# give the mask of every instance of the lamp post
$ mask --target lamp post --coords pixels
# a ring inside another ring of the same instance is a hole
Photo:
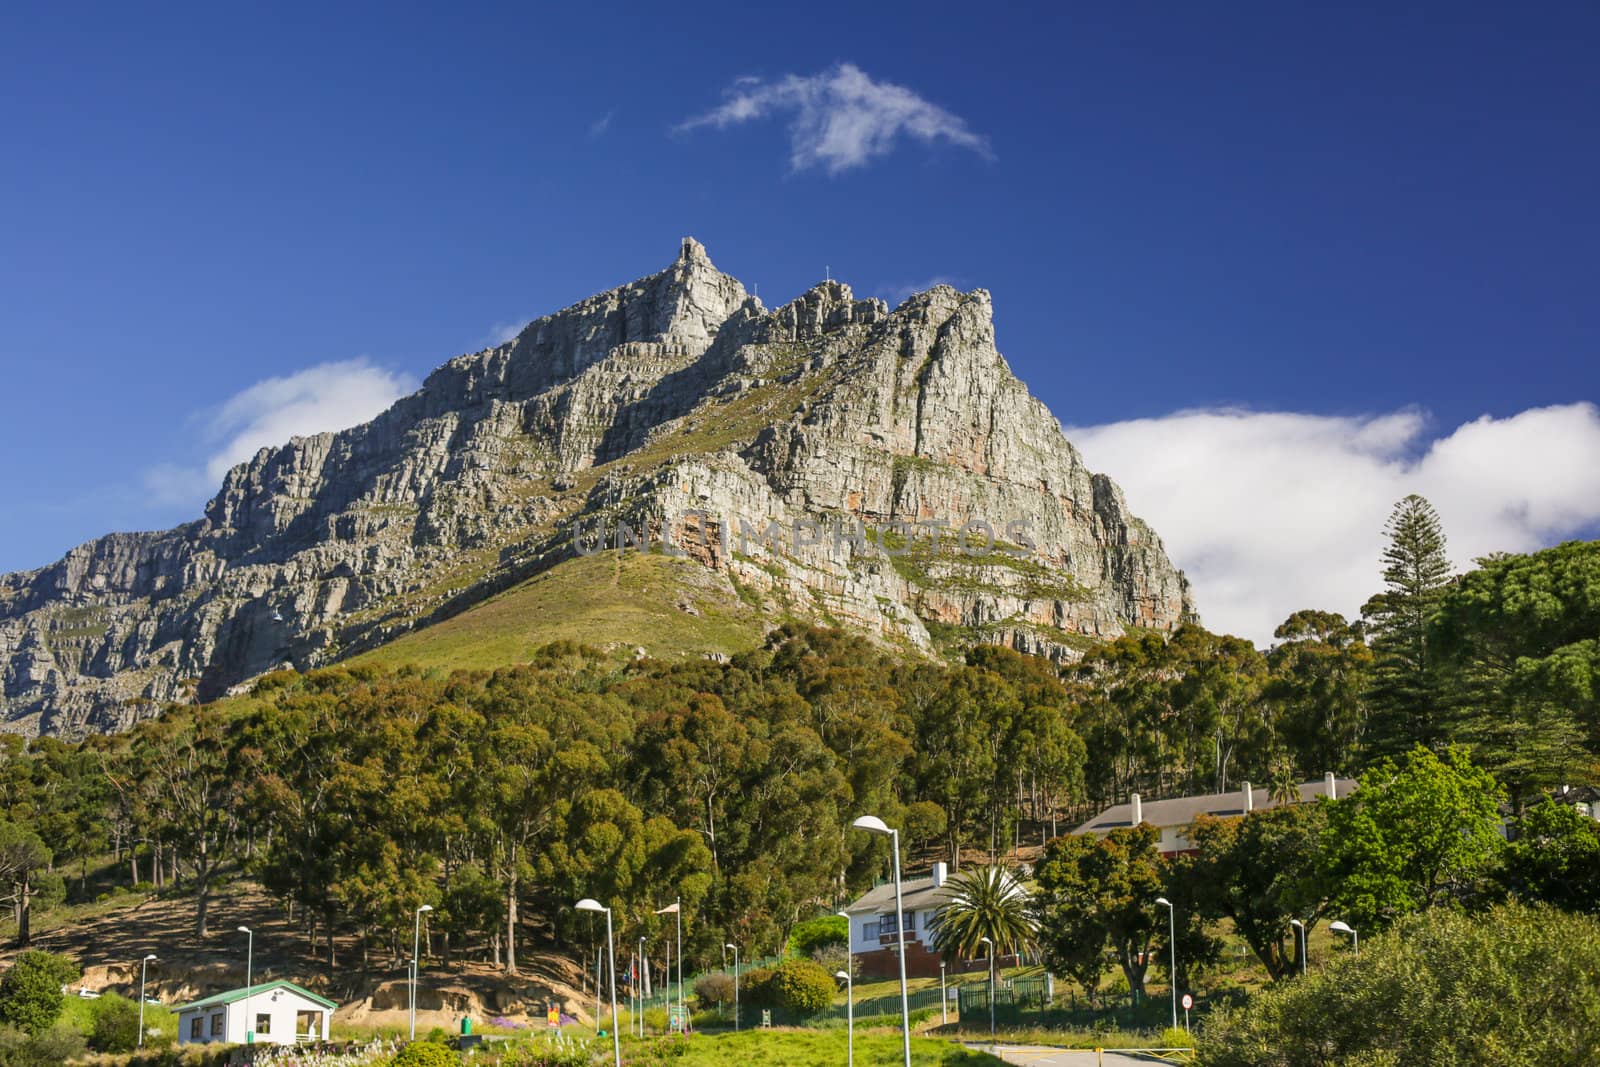
[[[738,1032],[740,1027],[739,996],[739,951],[737,946],[728,942],[724,947],[733,952],[734,965],[733,976],[734,981],[735,1031]]]
[[[681,910],[681,897],[677,897],[673,906],[676,926],[677,950],[678,1012],[680,1032],[686,1032],[688,1028],[688,1017],[686,1011],[685,996],[683,980],[683,958]]]
[[[941,1008],[941,1024],[948,1025],[948,1015],[947,1008],[948,1000],[946,988],[946,963],[942,958],[939,965],[940,970]]]
[[[1171,902],[1165,897],[1160,897],[1155,900],[1156,905],[1164,906],[1169,912],[1170,975],[1172,1010],[1172,1029],[1177,1029],[1177,988],[1175,921],[1175,909]]]
[[[237,931],[247,933],[247,975],[245,1004],[246,1018],[246,1043],[254,1045],[254,1036],[253,1021],[251,1017],[251,995],[249,991],[253,983],[253,932],[248,926],[238,926]]]
[[[996,991],[995,972],[995,944],[989,936],[982,936],[979,942],[987,946],[989,981],[988,997],[991,1028],[991,1040],[994,1036],[996,1028],[995,1019],[995,995]]]
[[[638,951],[639,969],[636,981],[637,992],[639,1037],[644,1038],[644,1022],[645,1000],[643,977],[648,965],[645,955],[645,946],[646,938],[641,935],[638,939],[639,947]]]
[[[591,898],[584,898],[575,905],[577,910],[604,913],[606,920],[610,991],[613,1018],[612,1031],[615,1067],[621,1067],[620,1044],[620,1034],[618,1030],[618,1008],[616,994],[615,958],[612,925],[612,910]]]
[[[1303,977],[1307,972],[1307,964],[1306,957],[1308,949],[1308,940],[1304,924],[1299,918],[1291,918],[1290,923],[1297,931],[1297,947],[1300,960],[1300,972]]]
[[[847,989],[847,1067],[853,1067],[853,980],[848,970],[837,971],[834,977],[845,980]]]
[[[142,1047],[145,1035],[144,1019],[145,1009],[145,993],[146,971],[148,963],[157,959],[153,953],[144,957],[141,963],[141,974],[139,1000],[139,1032],[136,1047]]]
[[[417,987],[420,969],[420,921],[422,914],[433,911],[432,906],[425,904],[416,909],[414,916],[414,939],[409,1004],[409,1020],[410,1040],[415,1040]]]
[[[1329,928],[1331,931],[1349,934],[1352,938],[1353,951],[1359,955],[1359,938],[1356,929],[1341,920],[1331,922]]]
[[[854,820],[852,827],[890,836],[893,861],[893,872],[895,889],[897,945],[902,1014],[903,1062],[905,1067],[911,1067],[909,1014],[905,958],[905,944],[904,915],[898,842],[898,830],[887,826],[880,818],[872,815],[863,815]]]

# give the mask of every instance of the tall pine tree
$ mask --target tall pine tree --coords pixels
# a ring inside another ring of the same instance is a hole
[[[1369,744],[1372,756],[1401,755],[1417,743],[1432,745],[1440,739],[1440,696],[1428,626],[1451,582],[1445,535],[1437,512],[1425,498],[1412,493],[1396,505],[1384,529],[1389,542],[1381,556],[1385,589],[1370,599],[1362,609],[1375,658],[1370,703]]]

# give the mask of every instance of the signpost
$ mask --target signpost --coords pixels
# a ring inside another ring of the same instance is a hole
[[[1189,1030],[1189,1013],[1194,1003],[1192,995],[1187,993],[1182,996],[1181,1003],[1184,1011],[1185,1031]]]

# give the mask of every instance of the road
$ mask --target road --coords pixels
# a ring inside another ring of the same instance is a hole
[[[1030,1046],[972,1044],[968,1047],[996,1055],[1009,1064],[1025,1065],[1025,1067],[1148,1067],[1152,1065],[1174,1062],[1152,1055],[1105,1050],[1098,1061],[1095,1050],[1080,1050]]]

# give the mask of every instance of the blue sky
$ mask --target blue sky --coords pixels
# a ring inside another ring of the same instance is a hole
[[[1338,7],[1293,4],[976,6],[921,3],[896,9],[665,5],[468,6],[462,13],[397,5],[5,6],[0,20],[0,380],[7,403],[0,427],[0,571],[40,565],[110,529],[159,528],[196,516],[228,448],[309,418],[335,424],[510,326],[667,264],[686,233],[775,306],[831,272],[863,294],[894,295],[937,279],[994,292],[999,343],[1014,367],[1166,536],[1179,561],[1213,585],[1225,622],[1279,606],[1227,599],[1247,560],[1213,576],[1219,557],[1253,545],[1212,513],[1223,498],[1248,513],[1329,470],[1323,505],[1370,541],[1396,491],[1431,489],[1461,552],[1524,547],[1592,530],[1600,515],[1571,502],[1594,486],[1600,325],[1593,259],[1600,244],[1600,9],[1591,4]],[[1206,501],[1179,502],[1240,450],[1280,461]],[[1577,455],[1571,470],[1530,490],[1516,472],[1558,444]],[[1496,456],[1498,497],[1448,455]],[[1303,537],[1287,513],[1272,539]],[[1348,602],[1313,583],[1295,594]]]

